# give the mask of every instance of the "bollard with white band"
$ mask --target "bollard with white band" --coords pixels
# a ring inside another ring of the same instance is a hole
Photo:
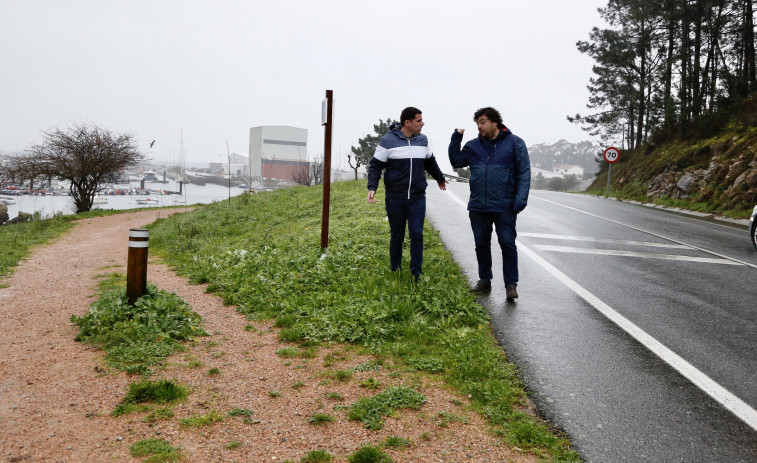
[[[138,298],[144,295],[146,291],[147,279],[147,268],[149,237],[149,230],[142,228],[132,228],[129,232],[129,243],[127,269],[127,295],[129,304],[134,304]]]

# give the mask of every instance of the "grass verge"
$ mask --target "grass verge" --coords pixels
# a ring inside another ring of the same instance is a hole
[[[196,336],[208,335],[200,326],[201,318],[186,302],[175,294],[160,290],[150,284],[147,288],[146,294],[136,300],[133,305],[129,304],[125,289],[121,287],[116,289],[106,291],[90,305],[88,313],[81,317],[72,314],[71,321],[80,328],[75,340],[88,343],[106,350],[106,361],[114,368],[131,373],[151,374],[150,367],[160,363],[164,358],[182,348],[180,342],[188,340]]]
[[[207,283],[212,290],[250,319],[275,319],[285,341],[349,342],[363,346],[379,356],[390,356],[410,368],[441,376],[460,393],[471,398],[473,408],[487,418],[506,443],[556,461],[579,461],[566,439],[523,411],[528,403],[521,380],[494,339],[486,310],[469,295],[466,279],[433,229],[424,228],[424,277],[417,284],[408,272],[390,272],[388,260],[388,230],[383,207],[366,203],[364,182],[343,182],[332,185],[329,244],[325,253],[320,248],[322,189],[315,187],[300,187],[253,195],[246,194],[184,214],[162,219],[151,225],[151,252],[162,256],[168,263],[194,283]],[[296,355],[294,350],[279,355]]]

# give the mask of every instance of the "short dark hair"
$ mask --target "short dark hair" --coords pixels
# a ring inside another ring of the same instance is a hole
[[[417,108],[413,107],[406,107],[402,112],[400,118],[400,124],[404,127],[404,122],[408,120],[413,120],[418,114],[422,114],[422,111]]]
[[[494,122],[501,128],[504,128],[504,126],[501,115],[497,110],[492,107],[485,107],[477,110],[474,114],[473,119],[475,123],[481,116],[486,116],[489,121]]]

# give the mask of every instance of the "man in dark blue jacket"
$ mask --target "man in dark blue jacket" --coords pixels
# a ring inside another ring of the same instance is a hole
[[[391,125],[388,133],[381,138],[369,165],[368,178],[368,202],[373,203],[377,202],[374,196],[384,169],[385,205],[390,227],[390,263],[392,271],[400,269],[406,222],[410,237],[410,270],[417,282],[422,272],[423,250],[423,228],[426,206],[425,192],[427,184],[426,171],[437,181],[440,189],[446,190],[446,181],[428,145],[428,138],[420,133],[424,125],[421,110],[409,106],[402,111],[399,122]]]
[[[470,199],[468,205],[469,216],[474,236],[478,266],[479,280],[471,292],[485,294],[491,290],[492,270],[491,243],[492,226],[495,226],[503,260],[503,272],[507,299],[512,300],[518,297],[517,289],[518,277],[518,259],[515,241],[517,214],[526,207],[530,186],[530,163],[525,142],[504,126],[500,113],[495,108],[487,107],[474,112],[474,120],[478,125],[479,137],[469,141],[460,149],[464,129],[456,129],[452,136],[448,152],[451,165],[456,168],[470,166]]]

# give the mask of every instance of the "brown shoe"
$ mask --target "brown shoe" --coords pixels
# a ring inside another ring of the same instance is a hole
[[[479,280],[474,287],[470,289],[470,292],[476,294],[488,294],[491,290],[491,282],[484,280]]]
[[[518,298],[517,287],[515,284],[506,284],[506,295],[507,299],[514,299]]]

